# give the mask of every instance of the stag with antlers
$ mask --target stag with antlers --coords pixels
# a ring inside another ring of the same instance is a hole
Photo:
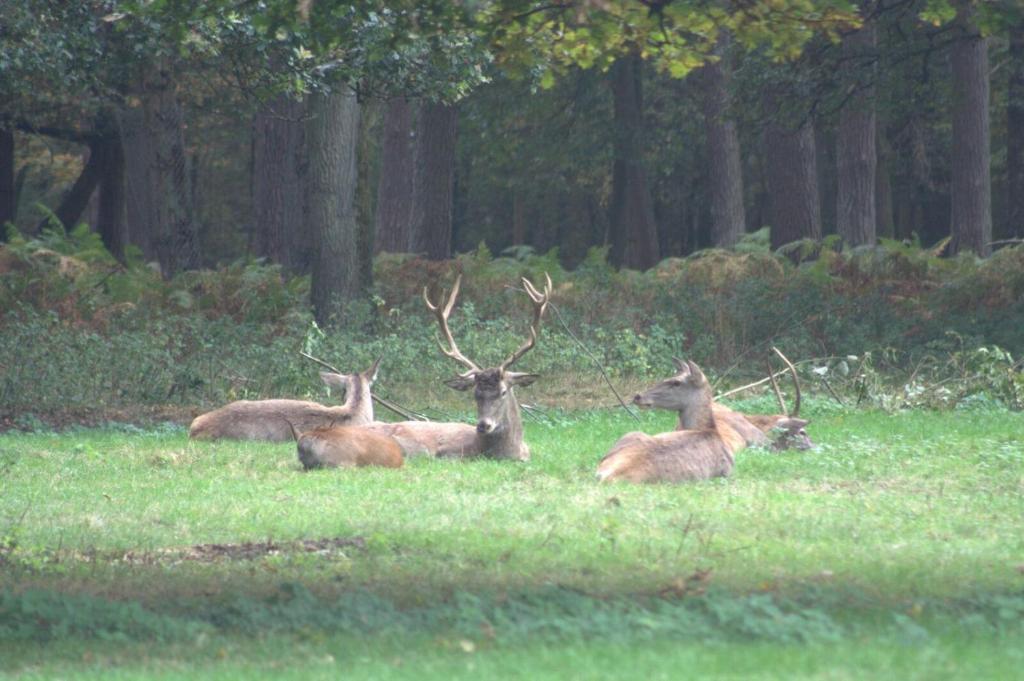
[[[514,387],[531,385],[538,375],[511,371],[510,367],[535,346],[552,289],[552,283],[548,274],[542,291],[526,278],[522,278],[523,286],[531,302],[533,312],[528,338],[498,366],[484,369],[461,352],[447,323],[460,291],[461,275],[456,280],[450,294],[435,304],[431,301],[426,287],[423,293],[424,303],[435,316],[441,334],[438,341],[442,353],[465,367],[466,371],[445,383],[450,387],[463,391],[473,388],[477,409],[477,422],[475,427],[467,424],[422,422],[376,423],[363,427],[395,437],[407,455],[420,454],[461,457],[483,456],[496,459],[529,460],[529,447],[523,442],[523,429],[519,404],[514,394]]]

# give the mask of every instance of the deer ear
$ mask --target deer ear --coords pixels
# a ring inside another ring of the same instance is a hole
[[[468,372],[445,381],[447,386],[460,391],[464,391],[474,387],[476,380],[476,372]]]
[[[379,368],[382,360],[382,356],[376,359],[369,369],[362,373],[364,377],[371,384],[377,379]]]
[[[694,362],[687,360],[686,363],[687,367],[689,370],[692,378],[697,381],[706,380],[705,376],[701,370]]]
[[[527,386],[533,383],[540,376],[537,374],[514,372],[505,372],[504,377],[507,383],[514,386]]]
[[[677,372],[681,372],[686,368],[686,364],[683,360],[673,356],[672,360],[674,367]]]
[[[320,372],[321,380],[329,387],[341,391],[346,391],[349,386],[349,380],[347,376],[340,374],[329,372]]]

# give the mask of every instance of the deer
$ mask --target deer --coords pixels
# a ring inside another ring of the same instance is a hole
[[[739,444],[737,451],[746,446],[759,446],[770,445],[774,450],[794,449],[803,450],[811,448],[813,444],[805,430],[808,420],[798,418],[801,401],[800,385],[795,368],[776,347],[772,349],[785,361],[793,379],[795,388],[794,406],[792,411],[787,412],[773,372],[769,369],[769,375],[775,394],[784,413],[772,415],[748,415],[735,411],[724,405],[713,403],[712,411],[722,433]],[[633,400],[634,404],[642,408],[655,408],[677,411],[679,415],[677,430],[691,429],[695,427],[692,414],[687,413],[689,407],[683,378],[689,371],[688,364],[682,360],[672,358],[678,374],[663,381],[644,392],[636,395]]]
[[[482,457],[495,459],[529,461],[530,451],[524,440],[520,409],[513,388],[529,386],[539,377],[535,374],[511,371],[510,367],[535,346],[552,289],[552,282],[547,274],[544,290],[538,290],[526,277],[522,278],[523,286],[531,302],[533,313],[528,338],[501,363],[494,367],[482,368],[460,351],[447,323],[460,290],[461,278],[459,274],[447,299],[443,294],[436,304],[430,300],[428,289],[424,287],[423,298],[426,306],[433,314],[439,326],[438,344],[443,354],[467,369],[444,384],[458,391],[473,389],[477,410],[476,426],[462,423],[439,423],[410,421],[394,423],[375,423],[362,428],[394,437],[401,445],[406,455],[425,454],[433,456],[465,458]]]
[[[642,432],[631,432],[621,437],[597,465],[597,477],[600,482],[625,481],[639,483],[694,481],[728,476],[733,469],[735,453],[743,440],[736,431],[724,427],[714,414],[711,386],[698,366],[691,361],[680,362],[679,371],[672,379],[672,393],[676,398],[681,412],[686,412],[686,428],[652,436]]]
[[[283,442],[293,438],[291,423],[304,432],[321,426],[342,425],[359,426],[373,421],[373,407],[370,389],[377,376],[381,358],[377,358],[368,370],[351,374],[320,372],[320,378],[329,387],[345,391],[345,402],[340,406],[325,406],[315,402],[289,399],[249,400],[236,401],[196,417],[190,425],[189,438],[211,440],[226,439]]]
[[[342,468],[376,466],[390,468],[400,468],[404,461],[402,447],[395,439],[385,434],[365,430],[356,426],[321,426],[300,433],[293,422],[284,413],[277,413],[278,418],[287,424],[296,443],[298,460],[306,470],[338,467]]]

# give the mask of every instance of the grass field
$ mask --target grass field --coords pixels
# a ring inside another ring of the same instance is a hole
[[[241,678],[443,678],[484,675],[512,678],[678,678],[680,673],[713,678],[1021,678],[1024,650],[1024,417],[1002,410],[891,414],[833,410],[811,403],[813,452],[743,451],[732,478],[680,486],[598,486],[592,478],[596,461],[619,435],[637,426],[621,412],[556,413],[526,425],[534,460],[526,464],[410,460],[402,470],[300,471],[292,444],[192,443],[176,427],[144,432],[125,427],[50,434],[4,434],[0,444],[0,671],[23,678]],[[652,432],[672,428],[669,415],[645,414],[642,429]]]

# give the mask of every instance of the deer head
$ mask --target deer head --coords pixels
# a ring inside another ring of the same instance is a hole
[[[677,373],[671,377],[662,381],[646,391],[635,395],[633,403],[642,408],[655,408],[676,411],[691,410],[707,400],[710,386],[706,378],[698,366],[692,362],[673,358]]]
[[[444,340],[439,337],[438,342],[442,352],[465,367],[465,372],[445,382],[449,387],[463,391],[473,388],[477,409],[476,431],[480,436],[518,440],[514,447],[521,447],[522,431],[518,404],[514,398],[513,387],[531,385],[539,376],[508,370],[511,366],[535,346],[552,288],[551,278],[545,274],[546,281],[543,291],[538,291],[529,279],[521,278],[524,288],[532,303],[533,315],[528,338],[497,367],[481,368],[459,350],[448,325],[448,319],[453,308],[460,288],[461,274],[456,280],[451,293],[437,304],[432,303],[425,288],[422,296],[429,310],[434,313]]]
[[[801,392],[799,379],[794,364],[775,346],[770,349],[782,360],[787,367],[794,383],[794,404],[792,410],[787,410],[780,390],[770,363],[768,363],[768,375],[782,414],[772,425],[772,431],[774,435],[773,448],[777,450],[790,449],[804,450],[812,448],[813,444],[805,430],[808,420],[799,418],[799,414],[801,403]]]
[[[343,374],[325,371],[320,373],[321,380],[329,387],[342,392],[348,397],[354,393],[358,394],[364,387],[368,390],[376,380],[382,357],[378,357],[368,369],[354,374]]]

